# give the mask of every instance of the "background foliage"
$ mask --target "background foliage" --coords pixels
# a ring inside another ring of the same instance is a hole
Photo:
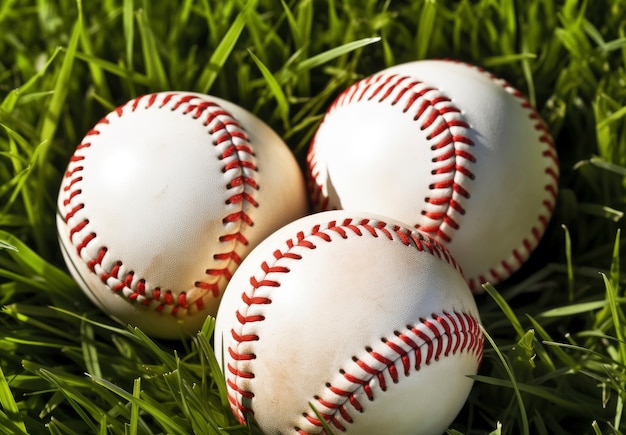
[[[66,272],[58,251],[54,223],[57,191],[67,160],[87,130],[107,112],[139,94],[163,90],[203,91],[232,101],[260,115],[281,134],[300,159],[327,105],[340,91],[358,79],[395,63],[424,58],[455,58],[486,67],[522,90],[545,118],[556,141],[560,157],[561,185],[555,214],[542,243],[526,266],[508,281],[491,288],[478,301],[488,340],[482,366],[469,400],[450,430],[455,433],[623,433],[623,407],[625,395],[626,334],[621,260],[626,164],[626,37],[626,1],[622,0],[386,0],[260,0],[220,2],[209,0],[154,2],[146,0],[4,0],[0,5],[0,335],[0,432],[13,434],[154,433],[250,433],[258,429],[238,426],[225,403],[210,344],[211,322],[191,341],[155,342],[138,331],[118,326],[89,304]]]

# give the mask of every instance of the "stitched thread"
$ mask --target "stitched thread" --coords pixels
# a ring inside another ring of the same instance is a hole
[[[516,89],[506,80],[498,77],[481,67],[454,60],[444,59],[449,62],[459,64],[475,69],[488,77],[495,83],[503,88],[519,101],[520,106],[528,111],[528,117],[533,123],[533,129],[538,133],[538,141],[545,146],[541,153],[546,163],[544,170],[546,177],[546,182],[543,188],[547,195],[542,202],[543,212],[538,215],[536,223],[532,228],[529,236],[522,240],[519,247],[512,250],[509,258],[502,260],[499,265],[503,271],[499,273],[494,266],[487,273],[468,280],[468,284],[473,292],[478,291],[483,283],[495,280],[499,281],[509,276],[527,260],[539,242],[546,229],[554,210],[554,207],[558,193],[559,173],[559,160],[554,141],[546,123],[522,92]]]
[[[220,241],[237,241],[232,251],[216,253],[213,258],[222,262],[222,267],[205,270],[207,279],[193,283],[196,288],[203,290],[203,296],[189,302],[186,291],[176,295],[169,289],[147,288],[145,278],[139,277],[132,271],[119,275],[123,264],[120,259],[107,271],[103,266],[108,250],[106,246],[98,247],[95,255],[85,260],[90,271],[99,276],[100,280],[115,292],[130,300],[147,306],[153,304],[156,311],[169,311],[173,316],[182,312],[194,312],[204,309],[204,298],[209,295],[219,297],[219,281],[223,276],[228,282],[232,275],[231,269],[242,261],[235,250],[239,244],[247,245],[248,241],[243,232],[244,228],[255,224],[245,209],[258,206],[254,193],[259,187],[253,175],[258,170],[253,160],[254,154],[245,132],[232,115],[217,104],[192,95],[171,93],[164,95],[159,104],[159,94],[151,94],[138,97],[119,107],[98,122],[85,136],[82,143],[78,145],[65,173],[63,191],[64,220],[69,227],[69,238],[75,245],[78,256],[82,258],[82,252],[97,237],[95,232],[83,233],[89,226],[88,218],[73,223],[75,215],[86,207],[81,201],[81,187],[84,156],[79,153],[92,146],[90,138],[99,135],[109,124],[129,111],[156,109],[179,111],[201,122],[213,140],[213,146],[221,145],[224,149],[219,156],[219,160],[230,159],[223,165],[222,172],[239,171],[239,175],[227,184],[227,190],[236,189],[238,193],[232,193],[226,204],[240,204],[240,210],[223,217],[223,223],[234,224],[234,231],[220,236]]]
[[[528,111],[528,116],[538,134],[538,141],[545,146],[541,153],[546,163],[544,170],[546,181],[544,186],[545,196],[542,202],[543,212],[539,213],[536,223],[532,228],[529,236],[520,241],[519,247],[512,249],[509,257],[502,260],[483,274],[475,277],[468,277],[468,284],[473,292],[479,292],[482,284],[489,281],[499,281],[508,277],[526,261],[539,242],[550,220],[558,194],[559,162],[556,147],[548,127],[538,113],[522,93],[514,88],[507,82],[490,73],[483,68],[455,60],[442,59],[447,62],[460,64],[486,75],[495,83],[502,87],[515,98],[519,100],[520,106]],[[432,170],[432,175],[454,174],[453,178],[431,184],[430,189],[451,189],[452,195],[433,195],[425,200],[431,206],[440,206],[441,208],[421,213],[432,220],[433,224],[416,227],[446,242],[451,242],[454,230],[459,230],[460,224],[449,214],[454,211],[461,215],[465,214],[465,203],[471,193],[461,186],[462,182],[454,180],[463,176],[473,179],[475,174],[467,167],[476,161],[475,157],[471,152],[472,141],[464,134],[458,135],[440,135],[445,131],[444,122],[433,130],[443,138],[432,150],[444,148],[447,150],[432,162],[447,162]],[[394,105],[406,95],[413,94],[408,100],[407,107],[411,105],[417,108],[415,117],[425,119],[421,129],[430,127],[436,118],[436,111],[432,111],[430,116],[425,116],[425,109],[428,105],[428,101],[418,102],[427,95],[413,89],[421,83],[407,77],[397,76],[394,82],[390,75],[378,74],[357,83],[342,93],[329,108],[329,113],[342,106],[374,96],[381,95],[379,102],[385,101]],[[307,156],[308,173],[307,186],[312,204],[322,211],[329,208],[329,198],[323,194],[323,186],[318,181],[321,175],[315,152],[315,137]],[[444,106],[439,112],[441,118],[456,113],[445,108],[446,100],[433,96],[430,100],[430,106]],[[462,120],[447,123],[448,127],[470,127]],[[394,85],[400,89],[391,89]]]
[[[344,91],[332,104],[327,111],[329,117],[338,109],[347,105],[364,101],[372,101],[396,106],[400,104],[401,113],[412,115],[412,119],[418,123],[419,129],[425,133],[430,149],[435,155],[432,159],[433,166],[432,175],[436,175],[438,180],[429,186],[432,195],[424,199],[428,209],[421,210],[422,215],[429,220],[427,225],[415,226],[420,230],[449,243],[451,239],[453,231],[460,228],[454,214],[465,214],[464,204],[471,194],[461,185],[465,176],[473,180],[475,176],[470,168],[476,160],[472,152],[473,142],[465,132],[470,128],[460,111],[449,98],[436,89],[428,86],[408,76],[382,73],[374,75],[358,82]],[[307,184],[312,204],[319,209],[327,209],[329,200],[322,192],[322,185],[318,182],[320,174],[315,152],[315,137],[307,156],[307,163],[309,167]]]
[[[442,357],[446,357],[463,352],[474,355],[479,364],[482,358],[483,340],[478,321],[470,314],[454,311],[450,313],[444,311],[440,313],[434,313],[428,318],[422,318],[419,323],[408,325],[401,331],[395,331],[392,337],[382,338],[376,349],[369,346],[365,348],[365,355],[360,358],[353,356],[350,369],[340,369],[333,383],[326,383],[322,393],[312,398],[313,405],[325,421],[340,431],[347,430],[347,424],[353,423],[352,415],[356,412],[363,412],[364,406],[357,396],[362,392],[368,401],[374,401],[376,397],[376,386],[382,392],[386,391],[391,383],[399,383],[402,376],[409,377],[412,371],[417,371]],[[322,424],[318,417],[310,411],[302,415],[314,427],[322,428]],[[302,435],[311,433],[299,428],[295,429]]]
[[[230,406],[240,422],[244,423],[246,414],[254,414],[253,410],[243,402],[254,398],[255,394],[239,385],[239,379],[253,379],[255,375],[248,363],[256,358],[255,354],[239,347],[260,340],[254,328],[266,318],[258,309],[272,303],[271,293],[282,284],[268,274],[290,273],[290,262],[302,259],[307,250],[315,250],[318,244],[332,242],[334,235],[346,239],[353,237],[383,237],[389,240],[395,240],[436,257],[445,261],[461,273],[460,268],[445,247],[426,235],[380,221],[365,219],[356,221],[348,218],[341,222],[331,221],[325,226],[315,225],[307,232],[299,231],[294,238],[286,240],[284,248],[275,250],[271,258],[260,264],[262,275],[250,277],[250,286],[241,296],[242,305],[236,312],[237,325],[231,329],[230,334],[234,344],[227,349],[231,359],[226,365],[225,373]],[[349,388],[341,388],[328,383],[321,394],[314,397],[321,409],[327,408],[325,419],[340,429],[343,425],[337,418],[337,412],[346,423],[351,421],[349,406],[358,411],[363,408],[356,396],[356,390],[363,389],[372,401],[375,397],[375,390],[370,385],[370,380],[376,378],[380,391],[385,391],[388,377],[393,382],[399,382],[399,375],[395,366],[398,361],[402,364],[403,372],[406,377],[412,366],[415,370],[439,357],[466,351],[475,354],[479,362],[482,356],[482,336],[477,320],[467,313],[445,312],[422,320],[414,325],[408,325],[406,330],[394,332],[395,336],[384,339],[382,349],[365,349],[378,362],[374,364],[358,358],[354,359],[354,367],[340,371],[341,377],[353,386]],[[303,412],[306,421],[316,426],[320,425],[313,415]],[[365,380],[357,375],[358,370],[364,370],[370,376]],[[294,429],[303,433],[301,428]]]

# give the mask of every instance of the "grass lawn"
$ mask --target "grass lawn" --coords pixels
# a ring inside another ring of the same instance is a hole
[[[483,362],[469,400],[449,430],[454,434],[609,434],[626,432],[626,321],[621,263],[626,248],[620,234],[626,195],[626,0],[264,0],[238,1],[188,0],[161,2],[142,0],[2,0],[0,12],[0,434],[173,434],[260,433],[255,427],[240,426],[230,412],[211,346],[212,321],[192,340],[160,341],[115,323],[89,303],[65,269],[56,241],[55,206],[58,187],[69,157],[86,132],[106,113],[137,95],[164,90],[182,90],[209,93],[232,101],[258,114],[282,136],[302,163],[310,140],[327,106],[341,90],[363,77],[396,63],[425,58],[454,58],[485,67],[523,91],[545,119],[557,144],[562,178],[554,216],[540,245],[527,264],[508,281],[490,287],[477,300],[487,337]]]

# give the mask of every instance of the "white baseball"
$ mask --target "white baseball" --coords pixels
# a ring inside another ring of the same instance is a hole
[[[336,210],[309,215],[283,227],[257,246],[243,262],[228,286],[218,312],[215,330],[215,350],[225,376],[231,408],[241,422],[254,419],[266,434],[315,434],[325,432],[310,404],[319,412],[334,431],[361,434],[441,434],[453,420],[466,400],[474,381],[467,376],[476,374],[483,348],[483,340],[475,301],[455,262],[446,249],[433,239],[396,221],[375,215]]]
[[[141,96],[126,103],[104,117],[86,135],[71,158],[61,185],[58,200],[57,227],[62,252],[70,272],[94,303],[121,323],[129,323],[156,337],[173,338],[196,332],[208,315],[215,315],[222,293],[234,270],[251,249],[273,231],[307,213],[306,191],[301,171],[287,146],[272,129],[252,114],[232,103],[211,96],[184,92],[164,92]]]
[[[423,231],[445,244],[462,266],[472,291],[481,291],[482,282],[498,283],[508,277],[526,261],[542,237],[553,212],[559,175],[557,155],[551,136],[545,124],[523,95],[504,81],[475,66],[446,60],[414,61],[391,67],[356,83],[343,92],[329,108],[310,146],[308,157],[309,189],[313,205],[318,210],[339,208],[369,211],[394,217]]]

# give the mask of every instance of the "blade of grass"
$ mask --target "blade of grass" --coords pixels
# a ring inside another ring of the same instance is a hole
[[[144,60],[146,67],[146,74],[151,83],[152,88],[160,90],[166,90],[170,88],[169,82],[161,58],[161,54],[158,48],[154,34],[150,26],[150,22],[146,12],[140,9],[136,13],[139,32],[142,43],[142,51]]]
[[[574,295],[574,271],[572,263],[572,250],[570,233],[567,227],[564,224],[562,227],[564,231],[565,237],[565,250],[567,269],[567,274],[568,292],[569,300],[570,304],[573,303]]]
[[[0,411],[0,431],[5,434],[10,435],[28,435],[28,432],[24,431],[20,426],[14,423],[13,419],[3,412]]]
[[[246,22],[246,15],[256,7],[257,0],[251,0],[246,3],[244,7],[237,16],[231,25],[219,44],[213,52],[198,81],[196,87],[200,89],[202,93],[208,93],[210,90],[219,72],[230,55],[240,37]]]
[[[621,229],[618,229],[616,235],[614,245],[609,277],[612,286],[615,290],[614,298],[616,302],[620,291],[620,283],[621,279],[620,266],[620,253]]]
[[[150,403],[140,398],[135,397],[133,394],[128,392],[116,385],[104,379],[92,377],[93,376],[87,375],[92,379],[94,383],[107,389],[132,404],[134,404],[149,414],[170,434],[185,435],[189,433],[189,429],[176,423],[167,412],[155,403]]]
[[[517,384],[515,376],[511,368],[506,359],[495,342],[485,329],[481,326],[483,334],[494,350],[506,372],[511,382],[511,387],[513,388],[515,397],[518,404],[519,412],[520,412],[521,434],[526,435],[530,434],[527,415],[518,384]]]
[[[75,342],[79,340],[75,333],[67,329],[64,329],[51,325],[42,319],[53,317],[51,310],[47,307],[28,305],[21,303],[14,303],[0,307],[0,312],[13,318],[21,324],[26,324],[34,330],[37,330],[40,335],[43,332],[48,333],[70,342]]]
[[[95,92],[102,96],[107,100],[111,100],[112,98],[105,76],[103,69],[96,63],[88,63],[87,65],[89,69],[92,83],[95,88]],[[79,31],[79,36],[80,46],[82,47],[82,51],[88,55],[93,56],[95,51],[89,34],[86,29],[82,28]],[[78,20],[77,22],[80,26],[84,26],[84,20]],[[79,8],[81,8],[81,4],[79,2]],[[80,12],[81,16],[82,12]]]
[[[305,70],[311,69],[326,63],[336,58],[360,48],[379,42],[382,39],[379,37],[369,37],[354,41],[344,44],[308,58],[297,64],[296,71],[299,73]]]
[[[86,321],[81,322],[80,330],[82,354],[84,359],[86,368],[88,372],[97,377],[101,377],[102,373],[100,365],[98,350],[95,344],[94,332],[92,326]]]
[[[46,74],[51,66],[56,62],[56,58],[62,51],[62,47],[57,47],[52,53],[43,67],[25,83],[18,88],[14,89],[7,94],[0,105],[0,113],[4,111],[8,113],[12,112],[20,100],[31,92],[30,89],[35,87]]]
[[[617,293],[618,289],[613,285],[612,280],[608,278],[605,274],[601,274],[605,285],[609,303],[610,310],[612,315],[616,337],[618,341],[619,358],[619,362],[623,367],[626,366],[626,343],[624,340],[624,325],[620,322],[624,315],[617,302]],[[615,412],[614,427],[619,428],[624,408],[624,393],[618,395]],[[626,380],[620,380],[620,386],[623,392],[626,385]]]
[[[549,435],[550,433],[547,428],[543,418],[540,412],[536,408],[534,411],[534,415],[533,420],[534,420],[538,430],[538,434],[536,435]]]
[[[564,306],[551,309],[542,312],[536,317],[541,318],[568,317],[579,314],[591,312],[608,306],[609,302],[606,300],[599,300],[597,301],[593,301],[569,305]],[[626,303],[626,298],[618,298],[618,303]]]
[[[557,347],[552,349],[558,358],[570,369],[575,371],[579,369],[580,365],[575,359],[570,356],[560,348]],[[538,323],[531,315],[527,315],[533,326],[533,327],[541,338],[543,343],[554,341],[550,335],[543,326]],[[547,364],[549,370],[555,371],[556,367],[549,358],[546,357],[545,360],[542,358]]]
[[[295,47],[302,47],[306,44],[302,37],[301,31],[299,27],[298,23],[291,10],[285,1],[286,0],[280,0],[283,10],[293,38]]]
[[[592,165],[603,169],[618,175],[622,176],[626,176],[626,169],[622,166],[609,162],[599,157],[592,157],[588,162]]]
[[[123,66],[118,65],[109,61],[83,53],[77,52],[75,56],[78,59],[90,64],[95,64],[100,68],[107,72],[111,73],[120,77],[129,78],[133,79],[128,81],[132,84],[136,84],[144,86],[150,86],[152,83],[151,78],[146,75]]]
[[[212,376],[217,387],[220,399],[223,406],[228,406],[228,396],[226,382],[219,365],[213,348],[210,343],[209,338],[211,336],[201,333],[194,339],[197,340],[198,346],[209,365],[209,369]]]
[[[593,430],[596,435],[603,435],[602,431],[598,424],[596,420],[594,420],[591,425]]]
[[[424,59],[429,51],[431,38],[433,34],[433,29],[436,21],[437,7],[437,2],[434,0],[426,0],[422,3],[422,7],[417,28],[417,32],[415,41],[416,51],[415,55],[417,59]]]
[[[78,16],[73,28],[67,48],[64,51],[64,56],[62,64],[57,76],[52,97],[47,107],[40,131],[40,141],[49,147],[59,125],[59,121],[61,113],[64,108],[68,92],[72,78],[72,74],[78,46],[83,26],[82,9],[82,5],[81,0],[77,0],[78,10]],[[47,151],[40,156],[44,162],[47,157]]]
[[[328,423],[328,421],[324,417],[315,407],[311,402],[309,402],[309,406],[313,411],[322,426],[325,433],[329,435],[334,435],[334,432]]]
[[[209,35],[208,40],[209,44],[214,45],[218,43],[219,36],[217,32],[218,32],[218,26],[216,20],[215,14],[212,7],[210,0],[202,0],[202,5],[203,15],[206,20],[206,28]]]
[[[128,425],[129,429],[128,435],[137,435],[138,431],[139,412],[140,408],[134,400],[131,404],[130,420]],[[141,395],[141,378],[136,378],[133,382],[133,390],[132,394],[135,399],[140,399]]]
[[[555,346],[579,352],[582,354],[589,355],[597,358],[604,363],[608,364],[612,362],[609,357],[599,352],[595,351],[583,346],[566,343],[554,342],[548,341],[544,341],[544,344],[551,346]]]
[[[133,68],[133,56],[134,52],[133,48],[134,42],[134,30],[135,32],[134,23],[134,0],[123,0],[122,12],[123,22],[124,39],[125,43],[126,65],[130,72]]]
[[[624,215],[623,211],[604,205],[599,204],[583,203],[582,202],[578,204],[578,210],[587,214],[604,218],[610,220],[614,222],[618,222],[623,219]]]
[[[52,435],[82,435],[69,427],[53,417],[49,423],[47,424],[47,428]]]
[[[68,385],[62,378],[48,370],[41,368],[38,371],[41,376],[52,384],[61,392],[68,402],[90,429],[91,433],[96,433],[98,432],[96,424],[89,414],[95,416],[99,419],[105,413],[99,407],[94,404],[75,387]]]
[[[22,165],[18,159],[12,159],[14,166],[16,183],[11,195],[7,201],[0,214],[6,214],[20,195],[22,198],[22,202],[25,206],[26,211],[29,222],[34,222],[37,218],[32,214],[36,211],[28,205],[33,204],[31,190],[23,189],[36,163],[39,154],[43,148],[41,145],[35,147],[30,160],[26,165]],[[11,129],[5,126],[5,130],[9,137],[9,141],[14,152],[18,153],[17,145],[20,145],[20,148],[23,149],[29,146],[27,140]]]
[[[18,250],[16,247],[2,240],[0,240],[0,249],[4,249],[11,250],[17,252]]]
[[[519,391],[533,395],[544,399],[561,407],[574,408],[580,408],[582,405],[574,400],[566,399],[555,390],[549,390],[541,386],[519,383],[516,384]],[[478,382],[501,387],[509,388],[513,389],[513,382],[509,380],[495,378],[487,376],[477,375],[472,375],[471,378]]]
[[[483,67],[491,67],[514,63],[526,60],[531,61],[536,60],[536,54],[532,53],[525,53],[508,54],[496,56],[489,57],[484,59],[482,63]]]
[[[521,323],[510,306],[498,291],[490,283],[485,283],[483,287],[490,297],[494,300],[510,322],[516,332],[519,338],[525,335],[525,331],[521,324]]]
[[[108,432],[107,427],[107,418],[106,414],[104,414],[100,417],[99,424],[99,435],[107,435]]]
[[[251,57],[261,72],[271,93],[275,98],[277,105],[277,111],[285,129],[290,129],[289,112],[289,104],[286,96],[281,86],[271,72],[252,51],[248,51]]]
[[[297,46],[303,56],[308,56],[310,43],[309,43],[315,36],[311,34],[313,26],[314,6],[314,1],[302,1],[297,4],[296,11],[296,23],[301,44]],[[303,94],[307,94],[310,93],[311,77],[307,70],[301,70],[299,76],[299,80],[296,82],[298,91]]]
[[[527,88],[525,94],[532,107],[536,107],[537,105],[536,95],[533,71],[532,70],[531,63],[529,59],[521,59],[522,70],[524,75]],[[526,38],[522,38],[522,51],[526,51],[528,50]],[[514,17],[512,21],[515,21]]]
[[[2,23],[5,19],[13,10],[15,0],[5,0],[0,7],[0,23]]]
[[[184,369],[179,358],[177,360],[178,366],[177,370],[164,375],[164,379],[172,394],[171,394],[185,418],[191,425],[194,432],[198,433],[210,428],[209,432],[219,433],[219,428],[224,425],[225,421],[219,414],[214,414],[212,419],[207,419],[207,414],[206,407],[207,401],[204,396],[198,394],[200,390],[191,385],[188,379],[189,374]]]
[[[170,371],[176,370],[177,366],[177,358],[163,351],[159,345],[144,333],[144,332],[137,328],[129,326],[128,329],[133,334],[135,339],[141,343],[144,347],[152,352],[165,367]]]
[[[0,240],[16,248],[15,250],[6,251],[18,267],[31,273],[23,275],[13,273],[7,271],[12,277],[40,289],[67,297],[71,297],[75,299],[77,295],[68,295],[67,289],[72,288],[75,284],[69,275],[47,261],[17,237],[5,231],[0,230]],[[0,268],[0,273],[2,273],[2,268]]]
[[[14,399],[13,394],[3,372],[2,367],[0,367],[0,402],[5,414],[9,420],[12,428],[20,433],[26,433],[27,431],[18,406]]]
[[[124,71],[124,75],[127,79],[126,81],[129,87],[130,94],[135,96],[136,92],[135,85],[137,78],[137,74],[134,70],[134,55],[135,33],[135,15],[134,0],[123,0],[122,9],[122,18],[125,47],[126,67]],[[105,68],[102,64],[100,68]],[[117,65],[112,66],[117,67]]]
[[[80,320],[89,323],[102,329],[124,337],[136,340],[136,335],[129,331],[118,326],[114,326],[93,320],[84,315],[78,314],[75,312],[56,306],[50,306],[49,308],[53,310],[63,314]]]
[[[620,121],[625,115],[626,117],[626,107],[622,107],[621,109],[617,110],[610,115],[601,120],[597,125],[597,129],[601,129],[607,127],[609,124]]]

